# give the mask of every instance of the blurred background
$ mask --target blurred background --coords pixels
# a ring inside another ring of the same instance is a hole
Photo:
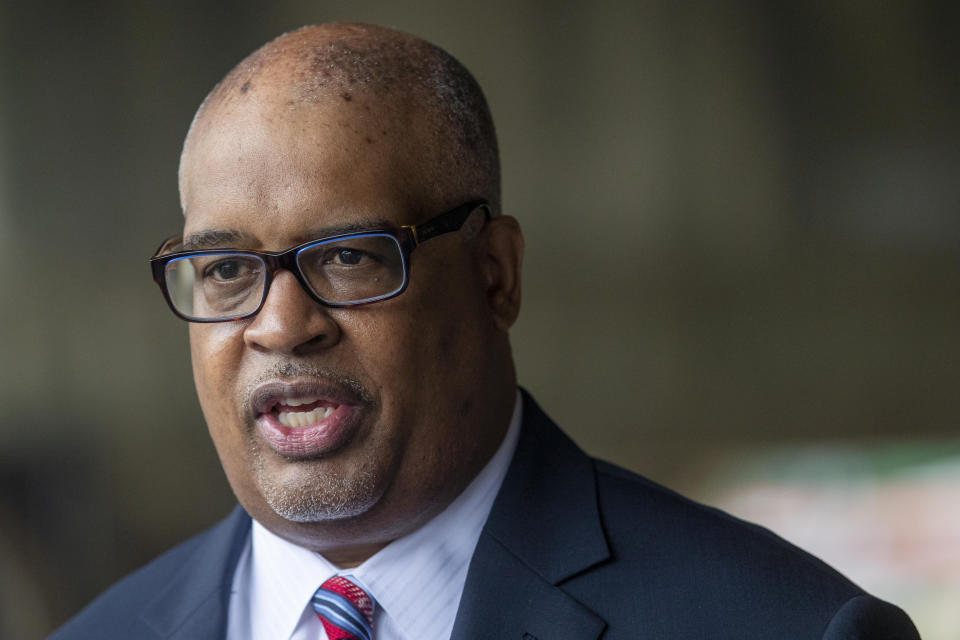
[[[41,637],[124,573],[226,514],[233,504],[193,394],[185,325],[170,314],[149,276],[147,258],[181,224],[175,174],[183,135],[203,96],[232,65],[271,37],[304,24],[332,20],[376,22],[410,31],[446,47],[474,72],[487,93],[498,127],[503,158],[505,210],[520,219],[527,237],[524,308],[513,338],[521,381],[586,450],[764,525],[824,557],[860,585],[907,608],[927,640],[960,637],[960,393],[960,185],[960,47],[957,3],[828,1],[798,3],[493,0],[478,4],[428,0],[412,6],[388,0],[236,2],[0,2],[0,440],[0,637]]]

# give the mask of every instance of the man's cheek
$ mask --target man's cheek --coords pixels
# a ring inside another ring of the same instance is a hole
[[[237,412],[239,399],[232,396],[239,374],[239,357],[235,343],[238,337],[221,330],[221,325],[192,325],[190,335],[192,364],[195,384],[200,405],[212,434],[223,427],[222,423],[230,420]]]
[[[227,323],[205,324],[193,323],[190,327],[190,344],[195,378],[198,384],[213,377],[227,375],[237,377],[239,363],[243,350],[243,336],[238,323]]]

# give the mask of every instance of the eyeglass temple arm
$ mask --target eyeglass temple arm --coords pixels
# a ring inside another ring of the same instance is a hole
[[[155,281],[160,284],[163,278],[164,265],[156,260],[163,254],[168,253],[171,246],[179,244],[182,240],[182,234],[176,234],[163,241],[154,253],[153,257],[150,260],[152,274]]]
[[[437,217],[418,225],[407,226],[413,234],[415,244],[421,243],[433,237],[447,233],[459,230],[472,212],[483,206],[485,218],[489,218],[490,214],[488,203],[481,201],[473,201],[465,204]]]

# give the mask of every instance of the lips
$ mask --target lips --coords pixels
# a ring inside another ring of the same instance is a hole
[[[357,392],[343,385],[312,380],[296,382],[275,381],[257,387],[250,396],[249,404],[255,420],[257,430],[266,444],[280,456],[295,459],[315,458],[332,453],[346,444],[355,434],[359,427],[361,414],[367,403]]]

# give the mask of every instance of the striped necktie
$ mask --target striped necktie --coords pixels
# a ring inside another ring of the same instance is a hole
[[[329,640],[373,640],[372,621],[375,604],[372,598],[365,590],[343,576],[334,576],[323,583],[312,597],[312,605],[324,627]]]

